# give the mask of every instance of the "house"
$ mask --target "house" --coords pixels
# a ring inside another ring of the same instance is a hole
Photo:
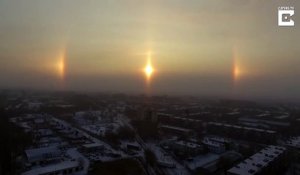
[[[227,171],[227,175],[242,175],[265,174],[269,174],[271,173],[267,171],[273,167],[279,166],[280,164],[279,160],[284,154],[286,150],[287,149],[283,147],[275,146],[272,145],[265,148],[238,164],[233,167]]]
[[[53,164],[32,169],[28,171],[21,174],[22,175],[64,175],[69,174],[67,175],[77,174],[81,171],[83,171],[83,168],[78,161],[64,161],[57,164]]]
[[[33,165],[37,165],[42,163],[48,160],[54,159],[60,157],[62,152],[57,146],[51,146],[47,147],[43,147],[41,148],[29,149],[25,150],[25,154],[28,161],[30,163]]]

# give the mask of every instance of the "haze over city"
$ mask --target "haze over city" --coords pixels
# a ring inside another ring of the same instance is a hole
[[[0,0],[0,175],[300,175],[300,51],[299,47],[300,41],[300,0]]]
[[[66,0],[62,1],[56,0],[47,1],[31,0],[22,1],[10,0],[0,0],[0,88],[27,88],[53,90],[72,90],[141,93],[163,94],[198,95],[218,95],[232,97],[243,97],[300,98],[300,84],[299,80],[300,72],[300,52],[299,48],[300,34],[298,27],[300,16],[297,10],[300,5],[299,1],[226,0],[222,1],[214,0],[207,1],[157,0],[148,1],[132,0],[112,0],[100,1]],[[287,6],[293,4],[296,10],[294,17],[296,25],[292,27],[278,27],[277,22],[277,6]],[[151,80],[147,84],[147,75],[143,72],[148,63],[149,53],[151,53]]]

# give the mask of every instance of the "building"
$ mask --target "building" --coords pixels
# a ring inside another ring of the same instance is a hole
[[[36,137],[44,137],[53,136],[54,134],[52,130],[50,129],[39,129],[35,131],[34,134]]]
[[[300,150],[300,136],[296,137],[292,137],[285,142],[285,146],[299,150]]]
[[[202,120],[190,118],[186,117],[174,116],[170,114],[163,113],[159,113],[157,114],[159,122],[163,124],[170,125],[178,126],[183,127],[188,127],[194,129],[198,129],[196,130],[202,129]],[[192,115],[189,115],[189,117],[192,117]]]
[[[90,143],[88,144],[83,144],[82,147],[83,151],[88,152],[92,152],[96,151],[103,150],[105,149],[104,145],[99,143]]]
[[[287,175],[300,175],[300,163],[292,163],[288,171]]]
[[[61,156],[61,150],[56,146],[48,146],[50,147],[46,147],[31,149],[25,150],[25,154],[28,162],[32,164],[33,165],[37,165],[42,163],[48,160],[55,159]]]
[[[276,131],[263,129],[252,127],[246,127],[238,125],[234,125],[225,123],[212,122],[208,122],[207,125],[207,129],[210,134],[219,135],[237,139],[247,140],[262,143],[270,143],[268,144],[275,142],[277,137],[277,133]]]
[[[188,158],[189,157],[194,156],[205,153],[205,151],[204,146],[196,143],[180,140],[173,140],[166,142],[160,144],[166,149],[170,149],[174,153],[177,155]]]
[[[141,112],[140,116],[142,120],[146,120],[154,122],[157,122],[158,119],[156,111],[155,111],[152,109],[146,108],[148,109],[142,109]]]
[[[186,136],[192,133],[192,130],[180,127],[173,126],[167,125],[161,125],[160,124],[159,129],[165,133],[172,134],[180,135],[184,135]]]
[[[77,174],[81,171],[83,171],[83,168],[78,161],[64,161],[57,164],[53,164],[32,169],[28,171],[21,174],[22,175],[64,175],[69,174],[67,175]]]
[[[226,147],[225,143],[223,143],[214,139],[207,137],[203,139],[202,143],[207,146],[207,147],[211,152],[219,154],[224,153],[226,151]]]
[[[238,164],[233,167],[227,171],[227,175],[253,175],[266,174],[270,174],[270,169],[279,165],[280,165],[280,160],[284,155],[287,149],[283,147],[275,146],[272,145],[265,148]]]
[[[298,137],[292,137],[287,140],[284,144],[289,150],[293,156],[294,157],[290,165],[289,170],[287,174],[288,175],[300,175],[300,136],[296,136]]]
[[[218,168],[217,165],[219,161],[220,157],[220,155],[212,153],[208,153],[206,154],[201,154],[190,159],[186,160],[184,160],[184,166],[193,174],[213,174],[217,169]]]
[[[284,127],[288,127],[290,126],[290,122],[277,121],[273,121],[265,119],[261,119],[246,117],[242,117],[238,119],[240,123],[248,125],[259,126],[267,128],[273,127],[280,128]]]
[[[177,141],[173,143],[173,146],[177,148],[175,149],[181,150],[187,153],[192,155],[196,155],[203,152],[204,150],[203,146],[195,143],[185,141],[179,140],[181,141]]]

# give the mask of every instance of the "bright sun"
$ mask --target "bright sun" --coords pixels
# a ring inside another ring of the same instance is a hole
[[[144,69],[145,74],[148,80],[149,78],[150,80],[152,73],[153,75],[154,70],[151,64],[151,54],[149,51],[148,55],[147,64],[145,68]]]
[[[149,64],[148,64],[145,69],[144,71],[145,71],[147,77],[151,77],[152,72],[153,74],[153,69],[151,65]]]

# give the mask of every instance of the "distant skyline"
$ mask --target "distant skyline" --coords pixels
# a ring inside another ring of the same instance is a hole
[[[224,96],[228,97],[283,98],[300,99],[300,51],[299,47],[300,41],[300,1],[296,0],[208,0],[142,0],[51,0],[47,1],[33,0],[20,1],[16,0],[0,0],[0,88],[26,88],[54,90],[104,91],[108,92],[141,93],[179,95]],[[279,6],[295,6],[294,27],[278,27],[277,22],[277,10]],[[149,85],[144,70],[148,62],[148,55],[151,51],[151,62],[154,71]]]

